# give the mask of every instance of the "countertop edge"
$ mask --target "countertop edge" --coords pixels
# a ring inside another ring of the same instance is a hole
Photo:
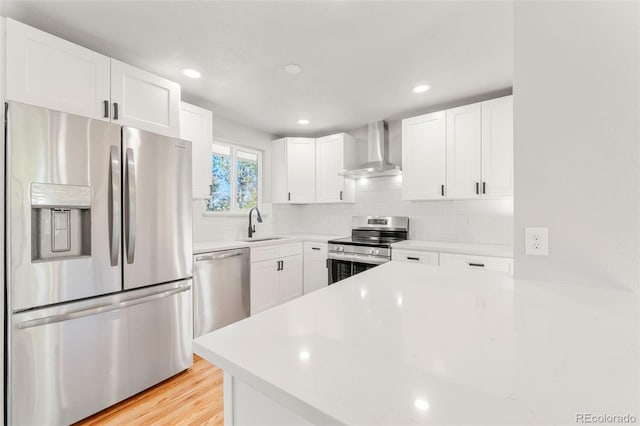
[[[238,378],[259,392],[265,395],[313,424],[332,425],[346,426],[347,423],[342,422],[312,406],[308,403],[301,400],[290,393],[247,371],[247,370],[227,359],[218,355],[198,342],[198,338],[193,341],[193,352],[207,361],[233,376]]]

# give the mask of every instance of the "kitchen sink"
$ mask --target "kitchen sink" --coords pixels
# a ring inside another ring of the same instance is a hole
[[[284,237],[260,237],[256,238],[253,238],[243,239],[240,241],[247,242],[259,242],[275,240],[280,240],[286,238]]]

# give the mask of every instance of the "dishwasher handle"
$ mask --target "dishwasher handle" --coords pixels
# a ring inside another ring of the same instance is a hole
[[[240,256],[246,253],[245,249],[238,251],[227,253],[206,255],[196,256],[195,260],[198,261],[206,261],[219,260],[233,257]]]

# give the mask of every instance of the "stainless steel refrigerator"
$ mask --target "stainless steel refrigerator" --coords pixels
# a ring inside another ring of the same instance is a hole
[[[176,374],[192,365],[192,279],[191,143],[107,122],[11,102],[6,105],[6,234],[7,354],[7,424],[69,424],[88,416]]]

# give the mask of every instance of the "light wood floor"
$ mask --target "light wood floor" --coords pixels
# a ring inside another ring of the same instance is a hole
[[[223,424],[223,376],[222,371],[194,354],[194,363],[193,367],[145,391],[100,412],[76,424],[75,426],[116,425],[197,425],[219,426]]]

